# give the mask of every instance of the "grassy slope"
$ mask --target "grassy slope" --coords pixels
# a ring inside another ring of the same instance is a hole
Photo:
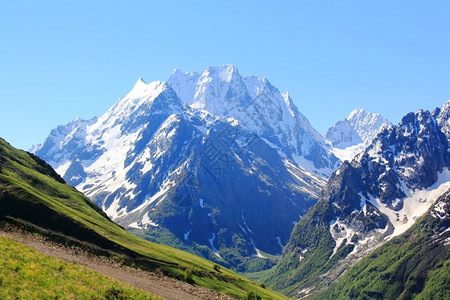
[[[156,297],[142,291],[106,277],[80,265],[73,263],[69,263],[53,257],[45,255],[35,250],[4,238],[0,238],[0,299],[51,299],[105,299],[122,296],[125,299],[156,299]]]
[[[165,273],[174,277],[182,278],[186,268],[192,270],[194,282],[204,287],[239,298],[244,298],[250,290],[264,298],[285,299],[283,296],[268,289],[263,289],[256,284],[224,268],[218,272],[213,269],[214,263],[191,254],[168,247],[143,240],[132,235],[108,219],[105,214],[75,189],[63,183],[59,176],[46,164],[40,159],[29,153],[15,149],[0,138],[0,220],[4,215],[28,221],[38,226],[73,237],[111,251],[116,255],[122,256],[125,261],[132,261],[143,268],[152,269],[160,269]]]
[[[310,209],[306,215],[301,218],[291,234],[290,242],[288,243],[283,251],[283,256],[276,266],[266,271],[261,272],[250,277],[254,279],[259,279],[265,282],[270,286],[289,296],[295,296],[299,290],[301,286],[309,286],[320,285],[320,278],[317,276],[324,273],[330,269],[338,258],[345,254],[347,250],[344,247],[338,250],[331,260],[329,258],[333,252],[334,242],[329,232],[329,223],[327,211],[329,210],[329,205],[327,201],[318,202],[318,203]],[[299,259],[302,249],[309,249],[306,253],[302,254],[303,258],[301,264]]]
[[[339,281],[335,286],[328,289],[311,297],[313,299],[450,299],[450,245],[448,241],[450,237],[450,221],[449,217],[441,219],[433,217],[429,212],[418,221],[415,225],[402,235],[393,239],[382,246],[351,268]],[[447,204],[446,209],[450,209],[450,191],[439,199]]]

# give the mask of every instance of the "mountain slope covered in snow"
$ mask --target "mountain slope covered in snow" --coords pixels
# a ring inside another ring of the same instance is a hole
[[[391,124],[387,119],[378,114],[374,114],[367,112],[362,109],[355,109],[342,121],[337,122],[333,127],[329,128],[325,135],[325,139],[333,146],[333,153],[342,161],[351,161],[356,155],[367,147],[384,126]]]
[[[242,77],[233,66],[210,67],[201,73],[184,73],[176,70],[167,83],[155,82],[147,84],[140,79],[129,93],[115,104],[103,115],[88,121],[78,119],[64,126],[58,126],[40,147],[34,149],[35,153],[50,163],[65,180],[84,193],[97,204],[115,221],[149,240],[163,242],[198,254],[239,270],[268,268],[275,262],[269,255],[280,254],[295,223],[317,200],[325,181],[320,175],[328,175],[338,162],[322,138],[309,124],[305,117],[298,112],[287,94],[282,94],[265,79]]]
[[[266,141],[270,146],[279,151],[282,155],[294,160],[299,165],[316,174],[327,177],[337,168],[339,161],[330,153],[330,149],[323,138],[310,124],[306,118],[293,103],[288,93],[280,93],[267,79],[253,76],[247,77],[241,76],[236,68],[232,64],[219,67],[210,67],[201,72],[186,73],[176,69],[167,82],[172,87],[183,102],[198,110],[229,120],[234,120],[245,130],[253,133]]]

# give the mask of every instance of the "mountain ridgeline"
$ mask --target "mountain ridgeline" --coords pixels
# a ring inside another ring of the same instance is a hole
[[[347,118],[342,121],[338,121],[335,125],[328,129],[325,135],[325,139],[333,145],[333,152],[341,161],[351,161],[354,157],[368,146],[374,138],[384,126],[390,125],[390,122],[382,116],[378,114],[373,114],[360,109],[356,109],[350,113]]]
[[[122,98],[102,116],[88,121],[79,119],[54,129],[43,144],[34,148],[33,152],[50,163],[65,180],[84,193],[97,204],[115,221],[139,235],[153,241],[161,242],[193,252],[241,271],[247,271],[251,265],[256,270],[274,265],[270,255],[280,254],[295,223],[316,201],[327,176],[336,168],[339,162],[324,139],[295,107],[287,93],[282,94],[265,79],[254,77],[242,77],[233,66],[210,67],[201,73],[184,73],[176,70],[167,83],[159,82],[145,83],[140,79],[129,94]]]
[[[412,226],[433,204],[439,196],[450,188],[449,179],[450,158],[448,140],[444,132],[448,131],[447,124],[448,105],[431,113],[423,110],[407,114],[397,126],[387,126],[379,133],[368,147],[354,158],[352,162],[345,162],[330,178],[318,202],[296,225],[277,265],[267,278],[269,284],[288,295],[302,297],[316,292],[335,282],[342,273],[359,259],[367,254],[385,241],[402,233]]]

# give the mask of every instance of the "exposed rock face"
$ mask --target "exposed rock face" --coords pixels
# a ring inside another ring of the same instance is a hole
[[[379,133],[368,147],[354,158],[352,162],[345,162],[331,177],[318,202],[300,221],[295,227],[288,243],[269,283],[273,286],[283,290],[290,295],[295,295],[302,290],[312,292],[321,280],[330,283],[344,270],[344,261],[350,265],[373,249],[379,246],[387,239],[400,234],[412,226],[417,218],[427,211],[437,198],[450,187],[450,157],[447,136],[442,132],[446,130],[441,124],[447,124],[445,106],[434,117],[430,112],[421,110],[415,113],[408,113],[397,126],[387,126]]]

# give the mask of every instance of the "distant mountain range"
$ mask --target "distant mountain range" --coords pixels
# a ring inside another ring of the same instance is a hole
[[[43,144],[33,147],[33,152],[50,163],[65,180],[84,193],[114,220],[138,236],[192,252],[242,272],[266,271],[255,275],[289,296],[336,295],[327,290],[354,264],[385,243],[405,234],[433,205],[438,197],[450,188],[449,154],[450,120],[450,101],[432,112],[420,110],[406,115],[397,126],[381,116],[357,108],[344,120],[338,122],[322,137],[298,110],[287,93],[281,93],[264,78],[241,76],[235,66],[225,65],[191,73],[176,70],[166,82],[146,83],[140,78],[131,91],[101,116],[90,120],[77,119],[53,130]]]

